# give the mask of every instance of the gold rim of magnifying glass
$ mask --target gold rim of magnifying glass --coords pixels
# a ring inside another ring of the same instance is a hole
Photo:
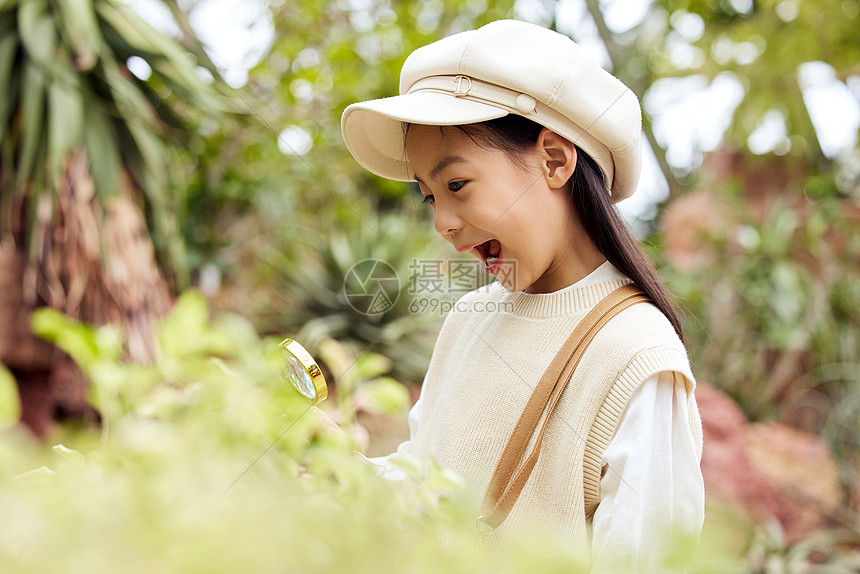
[[[288,338],[279,344],[279,347],[289,352],[296,357],[311,380],[316,396],[316,401],[323,401],[327,396],[327,384],[323,375],[317,363],[301,344]]]

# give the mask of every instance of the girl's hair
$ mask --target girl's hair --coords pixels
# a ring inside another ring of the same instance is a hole
[[[571,196],[579,219],[588,236],[600,252],[621,272],[643,289],[658,308],[669,320],[679,337],[683,340],[682,328],[672,305],[673,298],[663,284],[652,262],[645,256],[612,203],[603,172],[594,159],[576,146],[578,160],[571,181]],[[543,127],[519,115],[510,114],[500,118],[479,123],[455,126],[476,142],[504,152],[520,166],[526,167],[525,153],[533,148]]]

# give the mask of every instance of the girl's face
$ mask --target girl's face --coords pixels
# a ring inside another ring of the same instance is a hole
[[[593,245],[580,225],[569,197],[569,179],[575,166],[576,154],[569,141],[546,129],[542,131],[535,148],[522,157],[528,169],[516,163],[503,151],[479,145],[457,127],[412,125],[406,137],[406,152],[423,195],[434,211],[434,224],[437,231],[460,252],[469,252],[482,261],[488,272],[496,276],[507,290],[546,294],[572,284],[592,271],[606,260]]]

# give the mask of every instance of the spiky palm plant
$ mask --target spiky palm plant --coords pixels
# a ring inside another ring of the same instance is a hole
[[[313,351],[322,339],[330,337],[353,344],[357,353],[372,351],[384,354],[393,360],[392,373],[396,378],[417,382],[423,378],[439,328],[445,315],[458,296],[488,281],[486,274],[474,277],[475,284],[458,292],[450,291],[447,287],[431,292],[420,290],[421,263],[426,262],[446,273],[452,261],[462,260],[474,270],[474,259],[452,255],[440,239],[432,237],[415,214],[398,213],[382,214],[369,223],[352,221],[321,233],[311,229],[295,227],[285,230],[275,245],[259,244],[254,249],[262,264],[258,269],[265,281],[273,281],[283,287],[268,294],[281,299],[264,300],[251,312],[263,332],[291,332]],[[383,293],[388,297],[375,313],[374,304]],[[390,280],[381,293],[376,279]]]
[[[4,287],[0,302],[0,360],[18,371],[49,370],[54,354],[29,335],[29,310],[46,304],[88,322],[120,322],[128,337],[128,356],[138,360],[150,360],[156,351],[151,329],[153,320],[164,312],[169,302],[168,280],[181,287],[186,282],[186,272],[173,206],[181,183],[175,175],[176,151],[191,131],[188,118],[212,116],[231,104],[195,70],[193,58],[177,41],[151,28],[125,4],[112,0],[0,0],[0,284]],[[126,63],[132,55],[143,59],[153,70],[148,82],[131,75]]]

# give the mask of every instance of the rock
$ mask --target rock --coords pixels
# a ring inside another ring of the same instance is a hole
[[[701,382],[697,386],[696,395],[702,419],[704,438],[702,469],[708,503],[721,503],[759,522],[775,517],[782,524],[787,541],[796,541],[827,525],[827,511],[840,503],[840,494],[836,464],[826,444],[816,435],[794,429],[775,422],[749,423],[742,411],[727,394]]]
[[[745,430],[749,423],[741,410],[727,394],[701,382],[697,385],[696,396],[703,424],[704,446],[701,466],[708,500],[716,499],[734,509],[757,519],[762,519],[768,515],[767,509],[778,503],[779,497],[766,483],[750,462],[746,450]]]
[[[754,470],[763,478],[766,483],[782,496],[781,505],[768,509],[784,525],[788,539],[800,538],[827,525],[825,516],[840,505],[841,496],[837,465],[826,443],[818,436],[774,422],[749,424],[745,430],[746,452]]]

